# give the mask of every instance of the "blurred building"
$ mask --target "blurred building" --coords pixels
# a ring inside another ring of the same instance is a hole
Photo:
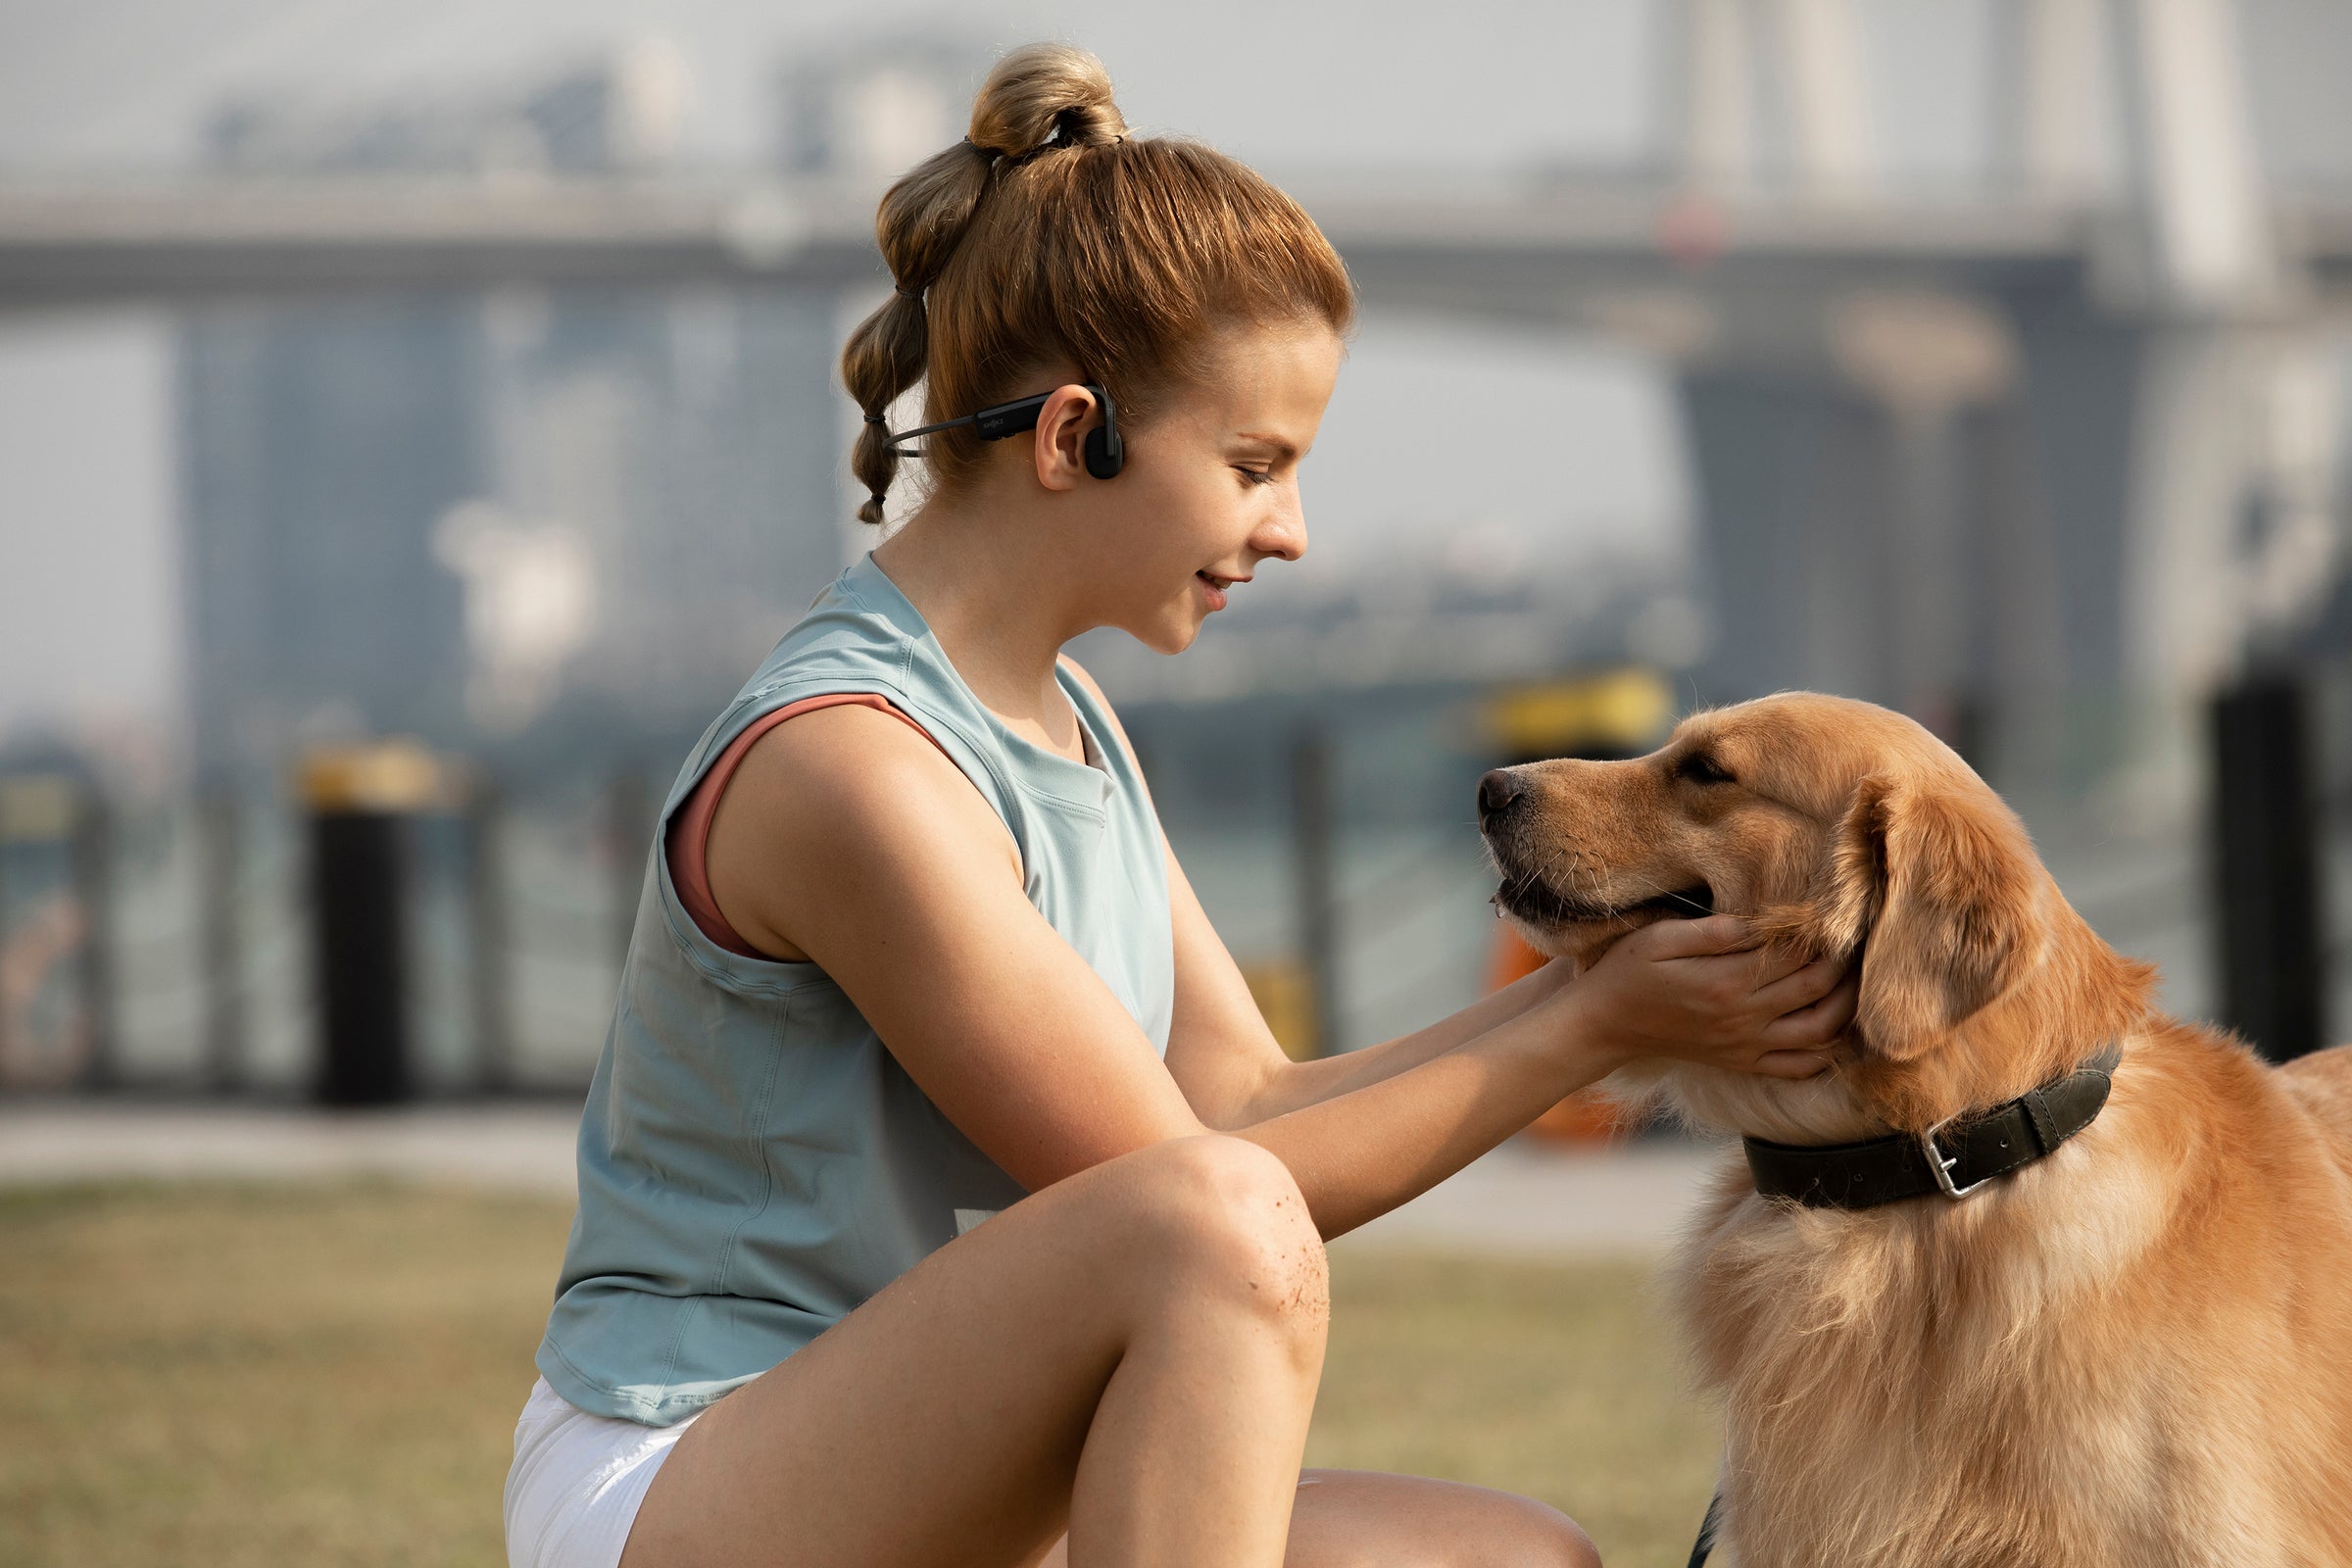
[[[828,294],[685,288],[449,292],[191,308],[180,329],[186,563],[196,751],[209,773],[270,774],[301,744],[367,733],[411,732],[453,749],[503,749],[517,765],[590,762],[704,722],[839,564],[839,399],[831,383],[837,314]],[[258,180],[343,180],[456,174],[505,181],[629,176],[661,169],[686,90],[674,58],[642,44],[506,99],[326,107],[291,98],[236,104],[214,117],[207,147],[219,171]]]
[[[377,174],[598,175],[657,173],[675,158],[680,123],[691,97],[690,74],[677,52],[659,37],[648,37],[511,94],[417,96],[388,102],[356,104],[306,96],[297,88],[240,98],[216,109],[203,129],[203,158],[216,170],[263,176]]]
[[[2194,794],[2183,714],[2195,701],[2307,631],[2342,571],[2345,341],[2325,303],[2337,264],[2314,221],[2346,188],[2340,94],[2314,86],[2309,61],[2344,58],[2352,13],[2286,0],[2003,0],[1981,13],[1986,146],[1976,178],[1938,190],[1895,173],[1873,8],[1847,0],[1782,6],[1743,0],[1679,0],[1670,59],[1669,162],[1678,196],[1660,239],[1682,272],[1612,328],[1655,343],[1678,368],[1719,634],[1700,675],[1711,696],[1741,697],[1791,685],[1833,690],[1897,707],[1974,751],[1990,715],[2056,714],[2082,772],[2136,771],[2173,812]],[[1766,214],[1833,236],[1886,223],[1857,268],[1817,253],[1811,265],[1732,284],[1741,234]],[[1907,244],[1943,216],[1965,213],[1927,266],[1905,270]]]
[[[781,167],[798,174],[862,180],[878,189],[916,164],[961,138],[972,98],[998,53],[982,40],[948,29],[928,28],[918,32],[865,34],[824,51],[799,53],[785,63],[775,77],[780,134],[777,152]]]
[[[436,301],[271,308],[196,316],[183,327],[181,365],[186,570],[194,739],[208,767],[269,766],[304,722],[448,736],[458,723],[466,654],[462,584],[433,559],[428,541],[436,518],[482,488],[483,337],[477,322]]]

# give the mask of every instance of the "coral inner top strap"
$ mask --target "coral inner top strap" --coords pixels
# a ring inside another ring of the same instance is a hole
[[[716,906],[708,874],[706,853],[710,826],[727,784],[753,745],[763,735],[789,718],[823,708],[852,705],[871,708],[890,714],[938,744],[916,720],[875,693],[842,692],[807,698],[761,715],[733,740],[709,768],[671,819],[663,847],[670,874],[682,906],[704,935],[720,948],[747,958],[766,957],[735,932]]]

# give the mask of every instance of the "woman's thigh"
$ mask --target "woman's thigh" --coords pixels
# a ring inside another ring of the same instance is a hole
[[[1288,1175],[1269,1154],[1228,1138],[1196,1138],[1153,1147],[1082,1172],[1005,1210],[927,1258],[782,1363],[711,1405],[680,1440],[652,1485],[628,1543],[622,1568],[757,1565],[1018,1564],[1065,1529],[1073,1483],[1096,1409],[1139,1324],[1179,1310],[1165,1296],[1170,1279],[1231,1277],[1248,1302],[1304,1301],[1321,1312],[1322,1250]],[[1305,1386],[1321,1357],[1318,1314]],[[1213,1366],[1194,1397],[1215,1396]]]
[[[1306,1469],[1300,1475],[1284,1568],[1597,1568],[1600,1556],[1581,1528],[1557,1510],[1516,1494],[1469,1485],[1374,1472]],[[1056,1543],[1036,1568],[1067,1568],[1066,1543]]]

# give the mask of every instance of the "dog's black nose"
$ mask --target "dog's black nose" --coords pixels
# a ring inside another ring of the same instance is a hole
[[[1482,819],[1499,814],[1524,793],[1522,785],[1509,769],[1494,769],[1483,775],[1479,783],[1477,794],[1479,810]]]

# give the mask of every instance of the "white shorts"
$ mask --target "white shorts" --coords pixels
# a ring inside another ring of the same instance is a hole
[[[505,1487],[504,1519],[510,1568],[617,1568],[638,1508],[671,1447],[699,1414],[662,1428],[584,1412],[555,1393],[543,1378],[535,1382],[515,1428],[514,1461]]]

